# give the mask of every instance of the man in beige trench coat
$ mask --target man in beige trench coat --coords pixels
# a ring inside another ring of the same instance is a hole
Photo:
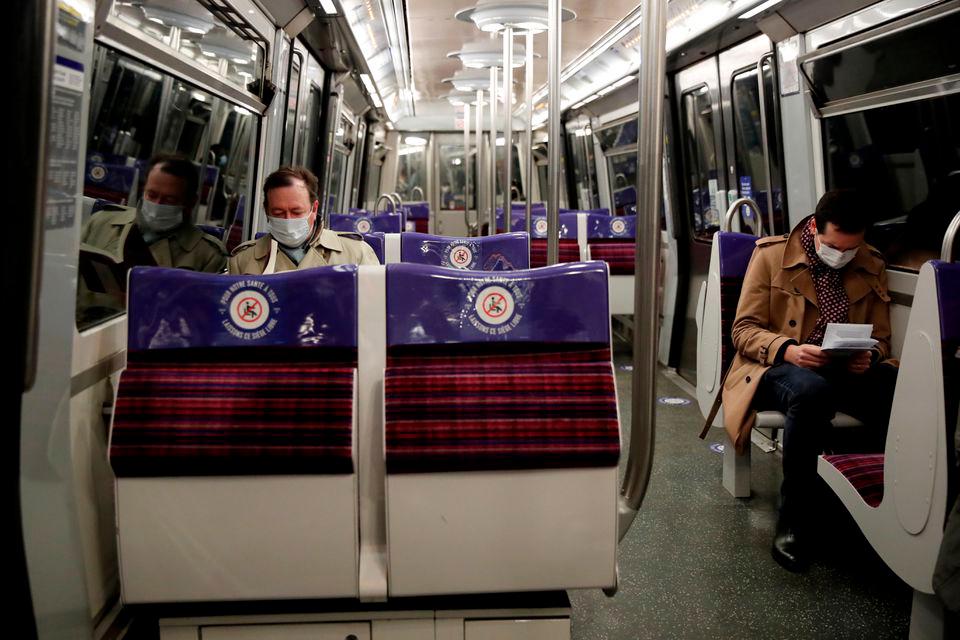
[[[351,233],[338,233],[322,227],[319,214],[318,179],[305,167],[291,167],[287,166],[270,173],[264,184],[264,204],[269,233],[256,240],[249,241],[238,246],[229,260],[229,274],[257,275],[304,269],[320,266],[345,264],[378,265],[379,261],[370,246],[365,243],[360,235]]]
[[[732,330],[732,341],[737,352],[723,386],[724,425],[739,452],[750,446],[750,434],[757,410],[778,410],[787,415],[783,435],[783,477],[780,516],[772,549],[775,560],[790,571],[804,570],[809,556],[805,540],[817,484],[816,459],[829,444],[830,421],[838,410],[855,416],[872,428],[871,446],[881,448],[890,410],[897,369],[890,359],[890,327],[886,267],[881,253],[863,241],[870,218],[868,208],[855,191],[829,191],[819,202],[815,214],[802,221],[790,234],[759,239],[747,270]],[[832,356],[820,349],[827,323],[860,323],[873,325],[872,337],[878,341],[874,349],[845,356]]]

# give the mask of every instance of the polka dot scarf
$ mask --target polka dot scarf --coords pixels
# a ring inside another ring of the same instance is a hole
[[[814,284],[819,310],[819,316],[813,330],[807,338],[806,343],[821,346],[827,323],[845,323],[849,321],[849,300],[841,278],[841,270],[831,268],[820,260],[816,252],[814,220],[812,216],[802,224],[801,244],[805,252]]]

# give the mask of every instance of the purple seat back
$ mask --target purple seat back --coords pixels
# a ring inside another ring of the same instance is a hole
[[[933,261],[932,265],[935,273],[940,310],[941,334],[941,341],[945,343],[955,343],[960,342],[960,263],[948,263],[941,261]]]
[[[224,237],[226,230],[222,227],[217,226],[213,225],[206,225],[200,224],[196,226],[202,231],[222,241]]]
[[[431,265],[462,269],[486,271],[509,271],[529,268],[529,245],[526,233],[509,233],[473,238],[448,237],[410,232],[401,235],[401,262]]]
[[[719,231],[714,237],[714,242],[717,243],[719,257],[721,332],[721,358],[723,370],[727,368],[732,360],[735,351],[732,344],[732,328],[735,318],[746,270],[755,247],[756,237],[748,234]]]
[[[429,218],[429,202],[409,202],[404,204],[400,207],[406,210],[408,215],[407,218],[412,220],[425,219]]]
[[[497,342],[524,343],[580,343],[609,344],[610,330],[606,264],[598,262],[555,265],[539,269],[492,274],[474,271],[455,272],[441,267],[410,264],[387,265],[387,338],[389,347],[404,345],[442,345]]]
[[[131,356],[147,351],[204,348],[252,347],[355,348],[357,344],[357,266],[340,265],[261,276],[235,276],[201,273],[178,269],[136,267],[130,272],[128,310],[128,351]]]
[[[95,198],[101,198],[119,204],[135,205],[127,201],[131,191],[137,179],[137,168],[120,164],[114,164],[106,162],[98,162],[91,159],[86,166],[84,190],[84,195]]]
[[[587,240],[616,239],[636,239],[636,216],[612,216],[593,213],[588,213],[587,218]]]
[[[329,214],[328,226],[331,230],[352,232],[364,234],[373,232],[390,233],[398,233],[403,231],[404,225],[403,216],[395,214],[367,215]]]
[[[366,242],[373,250],[381,264],[385,263],[384,255],[385,251],[385,234],[381,232],[374,232],[372,233],[362,234],[364,242]]]

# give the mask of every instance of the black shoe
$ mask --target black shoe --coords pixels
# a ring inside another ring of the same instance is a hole
[[[804,572],[807,568],[809,563],[805,547],[797,535],[795,528],[778,522],[776,534],[773,541],[771,552],[775,561],[789,571],[796,573]]]

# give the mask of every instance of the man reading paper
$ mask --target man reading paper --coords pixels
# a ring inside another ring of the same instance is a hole
[[[780,410],[786,416],[783,438],[783,477],[780,514],[772,549],[775,560],[790,571],[801,571],[808,562],[807,538],[817,483],[817,458],[829,444],[832,418],[838,410],[860,419],[873,430],[872,447],[882,447],[896,380],[896,363],[890,360],[890,327],[886,269],[882,254],[863,241],[870,217],[861,197],[852,191],[836,190],[823,195],[814,214],[803,220],[790,234],[759,239],[747,270],[732,330],[732,340],[737,352],[723,385],[724,424],[739,452],[750,445],[750,433],[757,410]],[[872,324],[873,348],[832,354],[820,348],[829,323]]]

